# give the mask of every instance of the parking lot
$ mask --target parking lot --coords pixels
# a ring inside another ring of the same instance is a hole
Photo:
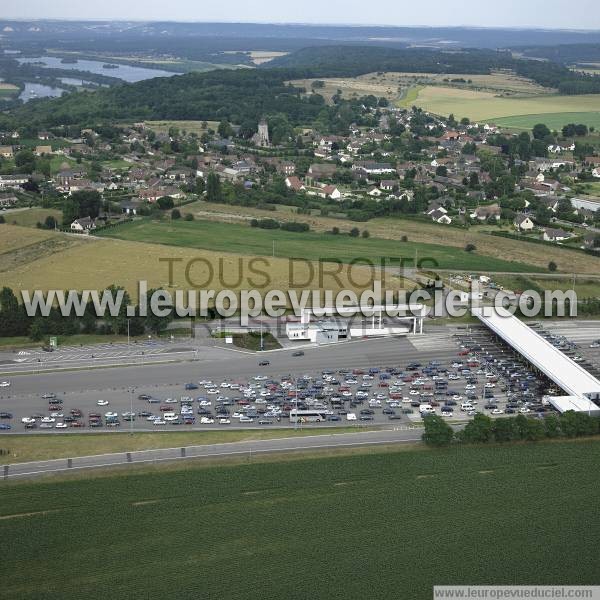
[[[244,356],[244,368],[229,367],[221,361],[220,369],[204,368],[202,377],[189,376],[188,381],[163,381],[159,384],[142,384],[77,392],[52,388],[52,376],[39,394],[28,394],[26,398],[11,394],[12,384],[0,390],[2,398],[1,426],[4,433],[90,431],[106,430],[161,431],[177,428],[189,429],[280,427],[323,427],[339,425],[390,426],[419,422],[424,414],[438,414],[452,422],[464,420],[479,412],[495,416],[507,414],[543,414],[552,409],[542,404],[542,396],[553,387],[544,377],[533,372],[485,328],[464,328],[444,337],[383,340],[378,344],[367,341],[352,345],[359,360],[354,362],[346,349],[321,350],[285,354],[288,369],[282,370],[280,354],[264,354],[265,360]],[[393,353],[386,362],[375,358],[384,355],[386,349],[398,348],[396,363]],[[326,369],[328,355],[330,362],[349,366]],[[225,376],[238,371],[238,376]],[[141,373],[149,373],[148,366]]]

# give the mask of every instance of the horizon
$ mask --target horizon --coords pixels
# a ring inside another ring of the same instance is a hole
[[[305,0],[301,3],[264,1],[257,6],[250,6],[243,2],[234,0],[226,5],[208,3],[200,8],[190,0],[176,0],[166,5],[162,3],[133,0],[127,3],[107,0],[100,6],[76,3],[71,0],[57,0],[52,4],[39,0],[20,1],[5,0],[1,18],[9,20],[38,20],[51,19],[81,21],[114,21],[265,24],[344,26],[359,27],[371,26],[380,27],[434,28],[439,27],[510,29],[538,29],[596,31],[600,29],[600,17],[592,0],[574,0],[567,8],[561,0],[548,0],[541,10],[535,5],[514,0],[508,0],[501,5],[482,6],[477,0],[464,0],[459,10],[440,0],[431,0],[425,13],[421,7],[402,3],[381,2],[366,9],[360,0],[347,0],[341,7],[334,3],[324,4],[316,0]],[[201,11],[203,19],[193,18]],[[138,19],[141,14],[148,15],[148,19]]]

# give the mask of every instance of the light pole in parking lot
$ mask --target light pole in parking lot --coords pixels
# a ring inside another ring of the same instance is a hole
[[[129,389],[130,393],[130,435],[133,435],[134,415],[133,414],[133,401],[134,389],[133,387]]]

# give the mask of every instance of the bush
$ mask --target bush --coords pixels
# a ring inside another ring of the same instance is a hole
[[[423,418],[424,432],[422,435],[422,439],[425,444],[432,446],[440,447],[449,445],[454,438],[454,431],[450,425],[441,417],[437,415],[428,415]]]
[[[171,212],[171,219],[176,220],[181,218],[181,214],[179,210],[175,208]]]
[[[310,230],[310,226],[306,223],[294,222],[287,222],[280,225],[281,229],[286,231],[297,232],[306,232]]]
[[[157,203],[157,204],[160,210],[166,210],[174,208],[174,202],[172,198],[167,196],[165,196],[158,198]]]
[[[0,224],[2,224],[6,223],[6,221],[4,217],[5,216],[0,215]]]
[[[190,213],[186,213],[184,217],[184,221],[185,221],[189,222],[194,221],[194,215]]]
[[[260,228],[265,229],[279,229],[281,225],[278,221],[273,219],[267,218],[258,220],[253,219],[251,222],[251,226]]]
[[[368,230],[363,230],[361,235],[363,239],[368,239],[370,236],[370,234]]]
[[[550,261],[548,265],[548,269],[550,272],[554,272],[558,269],[557,265],[554,261]]]
[[[473,252],[476,250],[476,246],[474,244],[470,243],[468,243],[465,247],[465,251],[469,253]]]
[[[356,238],[359,237],[360,232],[358,228],[354,227],[356,228],[352,228],[349,233],[350,237]]]
[[[331,231],[332,234],[335,235],[339,235],[340,231],[339,227],[336,227],[334,226]]]

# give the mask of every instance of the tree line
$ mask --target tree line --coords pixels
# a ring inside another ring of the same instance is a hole
[[[447,446],[453,443],[502,443],[518,441],[539,441],[545,439],[553,439],[562,437],[571,438],[586,436],[600,435],[600,419],[581,412],[567,411],[561,414],[549,414],[544,419],[527,417],[522,414],[515,417],[505,417],[494,419],[481,413],[476,414],[462,430],[456,431],[441,417],[437,415],[428,415],[423,418],[424,428],[422,439],[427,445],[437,447]]]

